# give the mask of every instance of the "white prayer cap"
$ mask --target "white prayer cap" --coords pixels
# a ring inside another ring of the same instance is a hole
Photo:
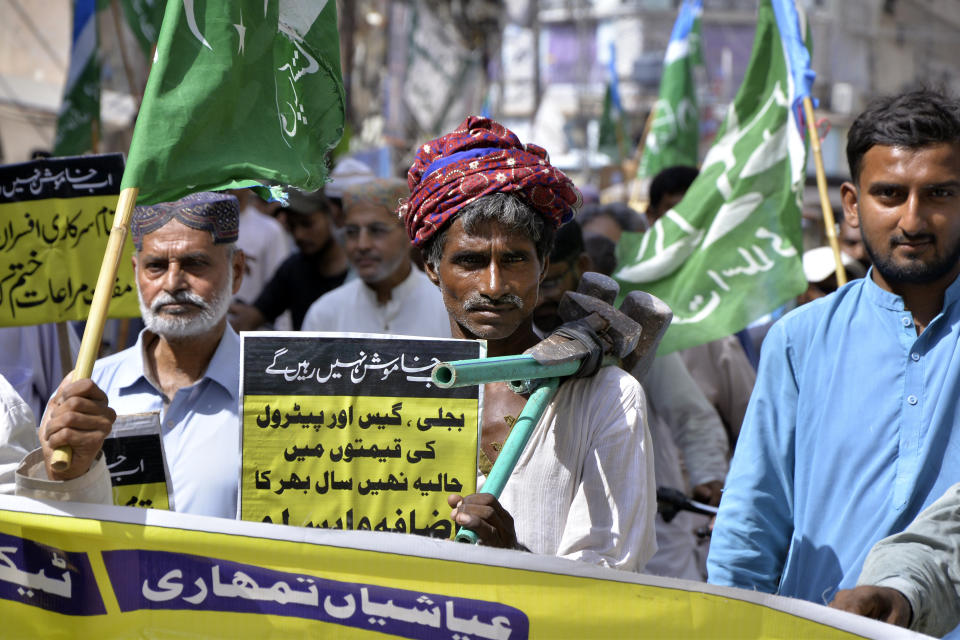
[[[351,157],[345,157],[338,162],[330,175],[331,181],[325,185],[324,192],[327,197],[334,198],[342,198],[346,189],[352,186],[364,183],[377,177],[369,166]]]
[[[836,265],[832,248],[828,246],[813,248],[805,252],[802,259],[805,276],[808,282],[813,283],[821,282],[835,273]],[[857,278],[864,277],[865,271],[862,264],[842,251],[840,253],[842,263],[849,278]]]

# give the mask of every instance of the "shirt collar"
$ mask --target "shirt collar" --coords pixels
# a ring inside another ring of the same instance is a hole
[[[239,388],[240,350],[240,339],[228,322],[222,338],[212,358],[204,375],[222,386],[234,400],[238,400]]]
[[[228,322],[224,333],[202,378],[209,378],[224,388],[235,401],[239,397],[240,339]],[[133,349],[140,354],[139,360],[132,358],[124,359],[118,368],[116,378],[119,388],[128,388],[142,380],[149,383],[146,373],[146,346],[156,335],[144,328],[140,333]]]
[[[945,292],[944,299],[943,310],[945,310],[959,299],[960,299],[960,276],[958,276],[948,287]]]
[[[403,300],[411,290],[415,288],[417,284],[417,280],[416,276],[419,270],[415,265],[411,264],[411,269],[407,277],[391,290],[391,299],[385,304],[381,305],[376,297],[376,293],[372,287],[363,282],[361,284],[362,289],[365,293],[372,301],[374,306],[379,307],[385,307],[391,303],[396,301]]]
[[[905,311],[905,306],[903,300],[900,296],[882,288],[873,280],[872,275],[875,267],[871,266],[864,278],[863,289],[867,298],[879,306],[896,311]],[[960,275],[946,288],[941,313],[960,298]]]
[[[863,289],[864,293],[871,302],[881,307],[896,311],[903,311],[905,308],[903,300],[899,295],[881,288],[871,277],[875,267],[871,266],[864,278]]]

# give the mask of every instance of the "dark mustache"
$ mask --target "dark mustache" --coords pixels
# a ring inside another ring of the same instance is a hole
[[[472,311],[494,306],[497,307],[502,307],[506,306],[516,308],[522,307],[523,301],[520,297],[514,294],[506,294],[498,298],[493,298],[483,294],[473,294],[464,301],[464,309],[468,311]]]
[[[890,238],[890,245],[895,246],[903,244],[921,242],[935,242],[935,235],[928,233],[908,234],[902,233]]]

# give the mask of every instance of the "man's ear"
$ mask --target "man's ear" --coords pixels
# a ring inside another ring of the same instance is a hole
[[[860,224],[859,218],[858,199],[859,201],[857,187],[852,182],[844,182],[840,187],[843,212],[846,223],[853,228],[859,228]]]
[[[550,265],[550,259],[549,255],[544,257],[543,262],[541,266],[541,270],[538,281],[538,284],[542,284]]]
[[[425,273],[430,280],[435,286],[439,287],[439,276],[432,263],[428,260],[424,260],[423,268]]]
[[[234,295],[238,292],[243,280],[245,261],[245,255],[242,249],[236,248],[233,254],[232,264],[231,267],[233,271],[233,290],[232,292]]]
[[[135,277],[136,275],[138,262],[136,253],[135,253],[131,255],[131,262]]]

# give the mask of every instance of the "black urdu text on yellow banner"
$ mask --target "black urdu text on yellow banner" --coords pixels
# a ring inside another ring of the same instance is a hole
[[[86,319],[114,216],[123,168],[123,154],[106,155],[42,159],[20,164],[0,166],[0,326],[17,326]],[[114,285],[110,309],[110,317],[137,317],[139,312],[131,262],[132,246],[127,242]]]
[[[438,389],[430,381],[430,373],[437,362],[480,357],[484,351],[478,342],[343,334],[243,334],[243,426],[240,519],[325,528],[404,532],[447,538],[455,533],[445,498],[452,493],[470,494],[476,490],[476,464],[480,409],[480,388]]]

